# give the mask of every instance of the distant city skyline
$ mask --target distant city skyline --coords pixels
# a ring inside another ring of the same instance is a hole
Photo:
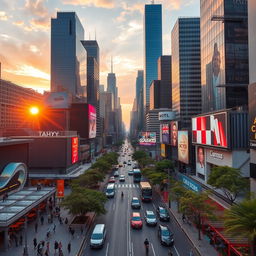
[[[57,11],[74,11],[80,19],[85,31],[85,40],[97,38],[98,43],[101,50],[100,61],[101,69],[100,80],[101,84],[107,85],[107,75],[110,71],[111,56],[114,56],[114,64],[119,94],[123,108],[123,117],[127,128],[129,125],[129,116],[135,94],[135,90],[130,90],[131,86],[135,87],[136,81],[137,70],[143,69],[143,15],[144,5],[150,3],[150,1],[135,0],[133,1],[95,1],[87,0],[83,1],[77,0],[55,0],[51,1],[41,0],[36,1],[30,0],[15,1],[1,0],[0,23],[1,28],[0,37],[0,45],[1,49],[0,58],[2,65],[2,78],[6,79],[23,86],[32,88],[40,91],[45,90],[50,90],[50,26],[51,18],[56,18]],[[180,16],[199,16],[199,0],[175,0],[173,1],[154,1],[163,5],[163,54],[171,54],[171,30],[176,20]]]

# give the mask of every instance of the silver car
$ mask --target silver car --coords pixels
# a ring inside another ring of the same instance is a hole
[[[151,211],[147,210],[145,216],[145,221],[147,225],[152,226],[156,226],[157,224],[157,220],[155,215],[153,211]]]

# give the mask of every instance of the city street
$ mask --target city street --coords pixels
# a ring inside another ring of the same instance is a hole
[[[143,219],[143,226],[142,230],[133,230],[130,225],[130,217],[132,212],[131,203],[131,198],[134,196],[140,198],[139,183],[133,184],[133,176],[128,176],[128,170],[133,167],[125,165],[125,167],[119,168],[119,175],[124,174],[126,179],[125,182],[119,182],[118,176],[116,179],[116,193],[114,199],[109,199],[106,205],[107,212],[106,215],[97,217],[95,224],[102,223],[106,224],[107,236],[103,249],[95,250],[90,249],[89,242],[90,238],[87,239],[86,247],[83,255],[86,256],[96,255],[127,256],[145,255],[144,241],[147,237],[150,243],[149,255],[160,256],[168,255],[168,247],[161,246],[157,233],[158,224],[156,227],[148,227]],[[171,219],[170,223],[162,222],[163,225],[168,225],[170,229],[174,234],[174,246],[172,249],[173,255],[182,256],[190,255],[189,254],[191,247],[190,243],[184,233],[180,229],[174,220]],[[152,203],[142,203],[140,213],[143,218],[146,210],[153,210],[156,215],[156,208],[161,202],[159,196],[153,193],[153,199]],[[132,158],[127,153],[124,157],[120,156],[120,164]],[[124,198],[122,200],[121,195],[122,190],[124,194]]]

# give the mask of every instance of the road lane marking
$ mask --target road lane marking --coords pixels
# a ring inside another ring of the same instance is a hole
[[[152,243],[151,242],[152,252],[153,250],[153,255],[156,256],[154,248]]]
[[[156,211],[156,207],[154,203],[153,202],[153,207]]]
[[[177,256],[181,256],[180,255],[178,251],[175,246],[173,246],[177,255]]]
[[[132,186],[132,184],[129,184],[130,189]]]
[[[109,242],[107,245],[106,252],[106,256],[108,256]]]
[[[133,256],[134,254],[134,250],[133,243],[131,243],[132,247],[132,252],[131,250]]]

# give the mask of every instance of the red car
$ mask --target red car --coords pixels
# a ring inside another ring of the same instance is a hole
[[[108,182],[109,183],[115,183],[115,179],[114,176],[111,176]]]
[[[130,223],[131,223],[131,227],[135,229],[142,229],[143,224],[142,219],[139,212],[133,212],[132,215]]]

